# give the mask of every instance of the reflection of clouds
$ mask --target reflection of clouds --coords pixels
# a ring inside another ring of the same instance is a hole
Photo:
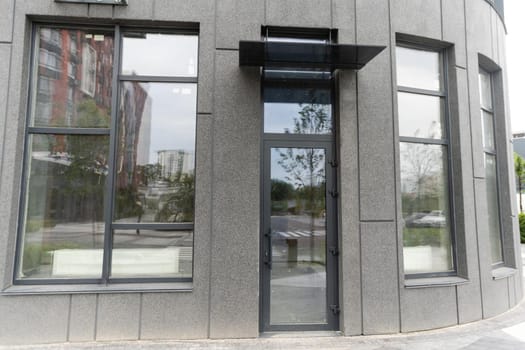
[[[197,64],[198,36],[193,35],[146,34],[146,38],[124,36],[123,41],[123,49],[122,72],[126,74],[153,75],[168,76],[197,76]]]
[[[402,86],[413,87],[432,90],[440,90],[440,66],[439,53],[435,52],[412,49],[401,47],[396,47],[397,75],[398,85]]]
[[[402,136],[432,138],[442,138],[442,126],[441,101],[439,97],[400,92],[398,94],[399,124],[399,135]]]

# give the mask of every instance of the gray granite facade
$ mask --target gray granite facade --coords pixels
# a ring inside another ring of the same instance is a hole
[[[467,323],[497,315],[512,308],[523,299],[522,278],[512,160],[512,147],[506,85],[505,26],[495,8],[485,0],[324,0],[320,1],[276,0],[129,0],[127,6],[56,3],[52,0],[0,0],[0,87],[0,328],[0,344],[22,344],[103,340],[235,338],[259,337],[261,183],[261,83],[259,69],[238,67],[238,40],[259,40],[262,26],[286,26],[339,29],[339,44],[383,45],[387,48],[362,70],[340,72],[338,81],[339,223],[339,276],[340,330],[346,335],[365,335],[416,331]],[[166,287],[146,284],[114,288],[68,285],[42,286],[13,286],[13,277],[24,151],[32,24],[36,22],[105,25],[140,25],[147,28],[184,23],[199,24],[199,75],[198,80],[196,193],[193,283]],[[446,45],[449,58],[449,105],[452,127],[451,141],[456,210],[458,278],[437,278],[408,284],[403,271],[398,122],[396,94],[395,49],[397,35]],[[500,161],[500,187],[506,271],[499,273],[491,267],[488,228],[482,224],[486,198],[478,82],[480,60],[488,60],[501,69],[501,95],[495,108],[498,119],[497,138]]]

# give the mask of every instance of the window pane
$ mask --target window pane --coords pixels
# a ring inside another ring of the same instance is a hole
[[[404,248],[404,268],[406,274],[444,272],[453,270],[450,222],[448,177],[447,160],[447,150],[446,146],[409,143],[400,143],[402,207],[402,213],[405,225],[403,234]]]
[[[332,132],[332,123],[331,96],[330,89],[314,88],[295,88],[265,87],[264,92],[264,132],[270,133],[311,134],[328,134]]]
[[[183,35],[146,33],[124,33],[123,40],[122,73],[128,75],[174,76],[186,76],[197,77],[198,36],[194,35]]]
[[[196,84],[145,83],[121,82],[116,184],[115,213],[114,219],[118,222],[193,222],[194,204],[194,160],[196,124]]]
[[[503,261],[501,239],[500,218],[497,180],[496,157],[485,153],[486,182],[487,200],[487,204],[488,216],[487,214],[489,234],[491,246],[491,255],[493,264]]]
[[[402,86],[416,88],[439,91],[441,88],[441,80],[440,57],[438,52],[413,49],[397,46],[396,51],[397,81],[398,86]]]
[[[111,110],[111,86],[113,66],[113,37],[111,33],[98,32],[70,29],[58,29],[40,28],[38,37],[36,63],[34,67],[35,90],[33,96],[34,97],[31,125],[38,127],[98,127],[105,128],[109,127]]]
[[[111,275],[118,278],[133,277],[179,277],[192,277],[193,232],[188,231],[142,230],[115,230],[113,237],[113,242]]]
[[[494,126],[493,115],[482,110],[481,112],[482,116],[483,139],[483,145],[485,149],[491,150],[495,150],[495,145]]]
[[[479,76],[480,99],[481,106],[489,110],[492,110],[492,96],[491,79],[491,75],[485,71],[480,69]]]
[[[444,128],[444,119],[442,111],[442,102],[440,97],[416,94],[408,93],[398,92],[399,129],[399,136],[426,138],[435,139],[441,139],[445,135]]]
[[[109,136],[102,136],[31,135],[29,140],[28,183],[26,191],[26,214],[23,226],[23,245],[18,278],[65,278],[100,277],[102,272],[102,254],[104,227],[104,216],[103,209],[108,153]]]

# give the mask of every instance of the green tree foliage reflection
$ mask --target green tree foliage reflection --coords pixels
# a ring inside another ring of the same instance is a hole
[[[524,188],[523,187],[525,180],[525,159],[522,158],[519,154],[515,153],[514,154],[514,163],[515,173],[517,184],[517,189],[519,196],[519,202],[520,212],[523,213],[522,194]]]

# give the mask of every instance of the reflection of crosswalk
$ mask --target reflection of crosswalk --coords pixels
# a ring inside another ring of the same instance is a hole
[[[180,260],[191,261],[192,259],[192,247],[180,247],[179,254],[179,258]]]
[[[299,230],[295,230],[293,231],[285,231],[287,232],[279,231],[275,231],[274,234],[283,238],[299,238],[315,236],[325,236],[325,231],[315,230],[313,232],[309,231]]]

